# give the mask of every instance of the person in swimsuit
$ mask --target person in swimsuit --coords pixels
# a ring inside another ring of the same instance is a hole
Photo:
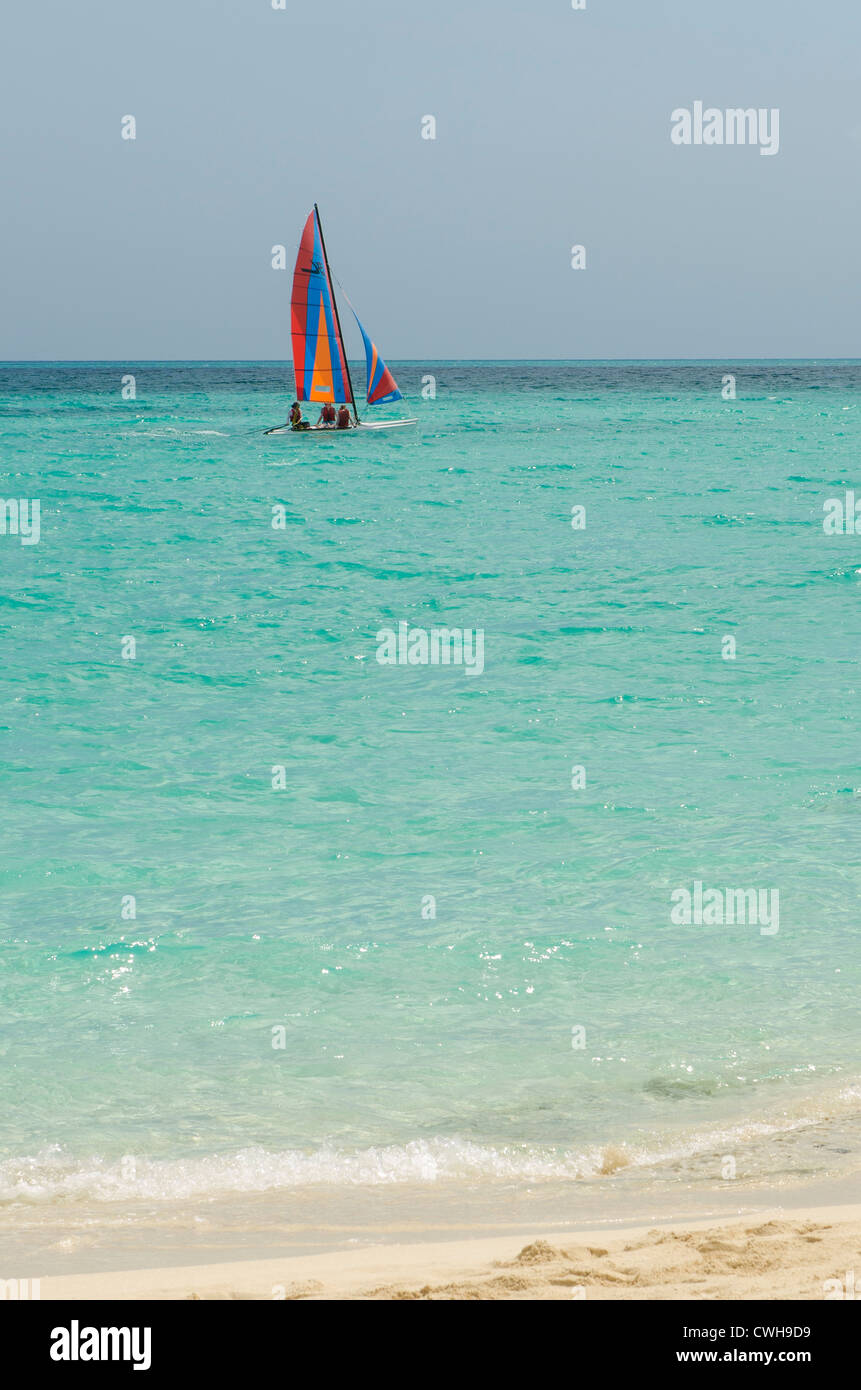
[[[337,428],[343,429],[351,427],[350,412],[346,405],[341,405],[337,413]]]
[[[334,425],[336,421],[336,414],[334,406],[329,403],[323,405],[318,418],[317,425],[324,424],[328,426]]]
[[[294,402],[291,408],[288,418],[288,422],[293,429],[299,428],[302,422],[301,408],[298,402]]]

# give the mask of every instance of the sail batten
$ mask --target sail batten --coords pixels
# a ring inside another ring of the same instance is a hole
[[[291,306],[293,356],[297,399],[301,401],[354,405],[353,396],[318,214],[315,207],[306,220],[294,271]]]

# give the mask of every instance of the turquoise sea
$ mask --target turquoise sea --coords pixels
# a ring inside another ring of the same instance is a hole
[[[861,1131],[861,1034],[858,1027],[861,780],[858,751],[861,538],[824,533],[823,503],[860,486],[861,363],[616,363],[391,363],[418,426],[390,434],[264,437],[292,400],[286,367],[260,363],[0,364],[2,497],[41,499],[39,543],[0,534],[2,895],[0,899],[0,1239],[55,1223],[72,1257],[98,1244],[97,1229],[201,1224],[220,1241],[219,1212],[280,1211],[286,1225],[364,1210],[383,1224],[422,1209],[483,1223],[540,1210],[547,1193],[574,1218],[679,1194],[704,1203],[853,1176]],[[399,624],[484,630],[484,668],[380,665],[376,631]],[[777,890],[780,926],[672,922],[673,891]],[[136,400],[121,398],[125,374],[136,376]],[[721,396],[726,373],[736,375],[736,399]]]

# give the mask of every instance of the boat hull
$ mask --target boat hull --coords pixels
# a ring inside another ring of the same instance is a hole
[[[374,431],[394,429],[417,424],[417,418],[410,418],[408,419],[391,421],[375,422],[360,422],[358,426],[359,430],[370,430]]]
[[[347,434],[348,430],[340,429],[334,426],[312,425],[303,430],[294,430],[289,424],[264,430],[264,435],[277,435],[294,433],[298,435],[305,435],[314,433],[339,434]],[[350,425],[349,430],[376,431],[395,429],[417,424],[417,417],[403,420],[374,422],[360,422],[356,425]]]

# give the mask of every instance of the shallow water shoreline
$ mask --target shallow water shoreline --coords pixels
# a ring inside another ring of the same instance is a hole
[[[512,1234],[388,1244],[309,1255],[48,1277],[41,1282],[42,1299],[128,1300],[240,1299],[264,1301],[338,1299],[514,1300],[595,1299],[831,1299],[854,1297],[853,1271],[861,1254],[861,1204],[791,1209],[775,1207],[719,1220],[546,1232],[538,1238]]]
[[[601,1231],[608,1237],[629,1229],[658,1227],[665,1229],[740,1220],[764,1221],[777,1213],[797,1221],[812,1209],[849,1209],[858,1201],[859,1178],[854,1174],[835,1179],[761,1184],[729,1182],[704,1188],[681,1182],[660,1192],[596,1187],[589,1184],[443,1184],[422,1188],[410,1183],[394,1188],[319,1189],[155,1203],[52,1203],[26,1210],[20,1204],[5,1210],[0,1227],[0,1263],[5,1277],[51,1279],[99,1279],[123,1272],[334,1258],[349,1252],[453,1243],[458,1245],[493,1240],[577,1239],[585,1232]]]

